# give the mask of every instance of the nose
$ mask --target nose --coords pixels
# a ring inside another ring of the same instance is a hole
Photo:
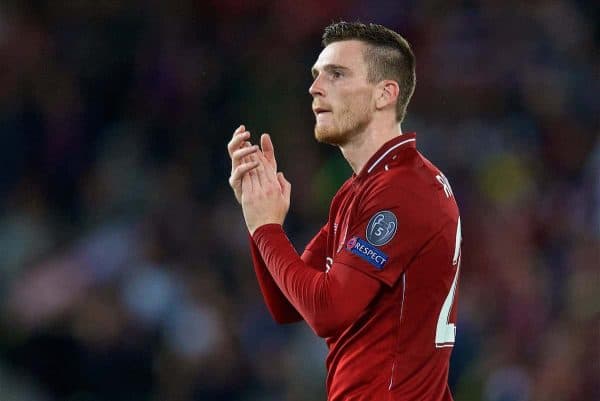
[[[318,96],[318,95],[322,96],[326,95],[325,94],[324,90],[321,84],[321,80],[319,75],[313,81],[310,87],[309,88],[309,93],[314,97]]]

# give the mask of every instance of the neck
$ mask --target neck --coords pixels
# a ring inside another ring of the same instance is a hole
[[[376,124],[373,120],[363,131],[356,134],[346,143],[339,146],[341,152],[351,167],[355,174],[359,173],[373,154],[383,146],[387,142],[395,137],[402,135],[402,131],[400,125],[395,121],[384,124]]]

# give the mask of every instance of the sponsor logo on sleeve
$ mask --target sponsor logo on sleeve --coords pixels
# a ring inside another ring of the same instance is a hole
[[[345,248],[352,253],[360,257],[371,264],[379,270],[382,270],[384,266],[388,259],[388,256],[380,250],[366,241],[360,238],[356,237],[351,237],[348,241]]]
[[[395,214],[389,211],[380,211],[371,217],[366,229],[366,238],[368,242],[375,246],[381,246],[386,244],[391,241],[395,234],[397,229],[397,220]]]

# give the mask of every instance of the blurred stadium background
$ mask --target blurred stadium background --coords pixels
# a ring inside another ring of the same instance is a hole
[[[418,86],[403,130],[417,132],[421,150],[445,171],[453,185],[462,213],[464,236],[457,343],[453,355],[450,383],[458,401],[588,401],[600,399],[600,268],[599,15],[597,2],[558,0],[383,0],[367,2],[332,0],[90,1],[55,2],[3,0],[0,5],[0,393],[1,401],[199,400],[280,401],[324,400],[324,345],[304,325],[278,326],[270,320],[253,275],[242,216],[227,185],[229,167],[225,146],[233,130],[243,121],[257,138],[262,131],[272,133],[281,167],[293,184],[293,202],[286,229],[300,249],[325,220],[330,197],[350,171],[337,151],[313,141],[309,69],[319,53],[322,27],[339,19],[381,22],[408,37],[418,58]]]

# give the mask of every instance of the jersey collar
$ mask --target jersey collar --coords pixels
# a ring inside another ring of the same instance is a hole
[[[357,176],[359,178],[366,177],[379,167],[385,164],[384,162],[401,152],[410,148],[416,148],[416,133],[408,133],[397,136],[387,142],[375,152],[363,167]]]

